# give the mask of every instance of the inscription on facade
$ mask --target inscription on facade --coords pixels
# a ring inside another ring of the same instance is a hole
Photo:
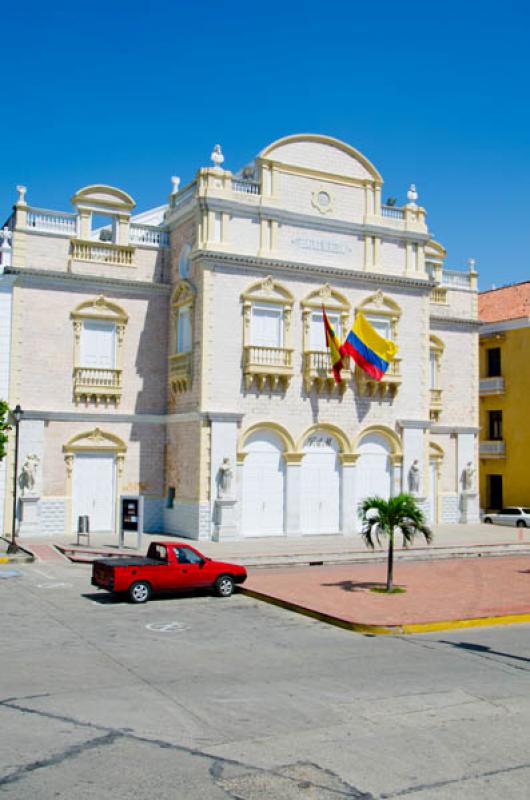
[[[332,240],[325,240],[316,238],[296,237],[291,240],[291,244],[300,249],[302,249],[333,254],[344,254],[353,252],[347,244]]]

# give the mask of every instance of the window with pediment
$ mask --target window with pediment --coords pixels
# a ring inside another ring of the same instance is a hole
[[[330,392],[336,389],[343,391],[351,374],[346,363],[343,371],[341,384],[336,384],[331,369],[331,364],[329,350],[326,343],[322,307],[324,305],[328,319],[338,338],[342,342],[347,332],[351,309],[350,304],[344,296],[327,284],[308,294],[301,303],[303,324],[303,365],[304,383],[307,393],[314,387],[319,394],[324,388]]]
[[[172,351],[169,356],[168,380],[171,389],[174,393],[186,391],[191,388],[192,378],[193,332],[195,292],[191,284],[186,280],[181,280],[176,286],[172,296],[171,304],[174,335]]]
[[[398,327],[401,314],[400,306],[391,298],[380,290],[369,296],[357,306],[355,310],[356,314],[362,312],[365,317],[380,335],[394,342],[399,346]],[[370,378],[363,370],[356,366],[355,370],[356,380],[360,393],[365,395],[382,397],[395,395],[402,381],[401,374],[401,360],[398,356],[390,362],[387,372],[380,381]]]
[[[128,316],[122,307],[106,299],[103,295],[78,305],[71,313],[74,331],[74,350],[73,393],[75,402],[116,404],[120,402],[122,391],[122,372],[123,340]]]
[[[438,420],[440,416],[442,407],[442,390],[440,386],[441,380],[441,365],[444,349],[444,344],[437,336],[431,335],[429,342],[429,380],[430,402],[430,418],[434,421]]]
[[[293,349],[291,345],[291,319],[293,303],[293,297],[289,290],[269,276],[254,283],[242,294],[243,316],[243,372],[246,389],[250,389],[253,384],[260,390],[267,384],[272,391],[279,385],[287,387],[293,372],[292,361]]]

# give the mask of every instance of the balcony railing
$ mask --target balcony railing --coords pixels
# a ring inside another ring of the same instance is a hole
[[[63,213],[51,211],[43,209],[32,208],[28,211],[27,218],[27,227],[34,230],[71,236],[75,236],[77,229],[77,216],[72,213]]]
[[[243,193],[260,195],[260,184],[256,182],[250,181],[232,179],[232,187],[233,191]]]
[[[118,403],[120,399],[122,390],[122,371],[119,369],[84,367],[76,367],[74,370],[74,397],[76,401],[82,400],[89,401],[94,399],[97,403],[101,401]]]
[[[446,286],[448,287],[469,289],[471,286],[471,274],[466,271],[451,270],[443,269],[442,274],[442,286]]]
[[[405,213],[403,209],[398,207],[385,205],[383,204],[381,207],[381,212],[382,216],[397,219],[405,219]]]
[[[197,186],[195,181],[186,187],[185,187],[178,193],[172,196],[170,200],[170,207],[174,209],[178,208],[182,206],[195,197]]]
[[[247,389],[255,379],[259,390],[268,382],[273,390],[280,382],[286,389],[292,375],[292,358],[293,350],[288,348],[248,345],[244,347],[243,368]]]
[[[430,394],[429,413],[431,421],[437,421],[440,416],[442,408],[442,396],[443,390],[438,388],[430,388]]]
[[[346,387],[347,382],[351,376],[348,360],[344,361],[344,368],[341,373],[342,380],[340,384],[336,383],[332,370],[331,360],[329,352],[325,351],[306,351],[303,355],[303,364],[304,384],[308,393],[314,385],[318,392],[326,386],[329,392],[336,387],[342,390]]]
[[[111,243],[106,243],[92,242],[80,240],[72,240],[72,260],[88,261],[125,266],[133,266],[134,247],[131,245],[119,245]]]
[[[431,292],[431,297],[430,299],[432,303],[447,305],[447,288],[439,287],[434,287]]]
[[[167,247],[169,244],[169,236],[167,231],[162,230],[155,226],[151,226],[134,224],[130,224],[129,229],[129,241],[134,244],[162,247]]]
[[[479,446],[479,452],[480,456],[491,457],[505,457],[505,444],[504,440],[499,440],[497,441],[480,441]]]
[[[504,393],[504,378],[499,376],[500,377],[491,377],[480,379],[479,386],[480,395],[482,396],[502,394]]]
[[[387,372],[383,376],[380,381],[370,377],[359,367],[355,367],[355,375],[358,387],[359,393],[367,396],[384,398],[386,395],[394,396],[397,392],[402,381],[401,370],[401,359],[397,358],[390,362]]]
[[[192,380],[192,352],[175,353],[169,357],[169,364],[168,377],[170,388],[174,393],[186,391],[191,388]]]

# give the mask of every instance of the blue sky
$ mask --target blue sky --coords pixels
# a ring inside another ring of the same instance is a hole
[[[27,184],[30,205],[69,210],[69,197],[83,185],[100,181],[122,187],[134,196],[139,211],[165,202],[172,174],[188,181],[199,166],[207,165],[213,144],[222,143],[226,168],[236,170],[273,139],[296,131],[326,133],[349,142],[373,161],[384,177],[383,197],[396,196],[403,203],[408,185],[415,181],[433,233],[448,249],[447,267],[465,268],[468,256],[477,258],[481,288],[530,278],[530,101],[529,11],[521,1],[386,2],[270,0],[267,4],[213,0],[136,3],[119,0],[44,4],[30,1],[9,4],[2,12],[3,111],[0,138],[2,157],[1,214],[8,216],[17,183]]]

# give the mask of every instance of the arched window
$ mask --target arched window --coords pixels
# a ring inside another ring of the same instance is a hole
[[[284,287],[270,276],[251,285],[242,295],[243,313],[243,369],[246,386],[248,390],[254,381],[260,390],[267,382],[272,390],[280,383],[286,388],[292,375],[291,316],[294,296]]]
[[[189,281],[181,280],[177,285],[173,293],[171,303],[173,327],[173,346],[169,358],[169,367],[168,372],[170,388],[174,393],[185,391],[191,387],[192,377],[192,361],[195,291]]]
[[[82,400],[87,403],[92,401],[118,404],[121,398],[122,388],[122,370],[123,340],[128,317],[123,308],[108,300],[103,295],[78,305],[71,313],[74,331],[74,379],[73,392],[76,403]]]
[[[327,316],[341,343],[346,336],[350,315],[350,304],[344,296],[326,284],[307,295],[301,303],[303,324],[303,364],[304,382],[307,393],[314,386],[318,393],[325,385],[331,392],[337,385],[331,371],[331,363],[325,337],[323,319],[322,306],[325,306]],[[344,389],[351,373],[347,369],[342,372],[342,381],[339,388]]]
[[[442,407],[442,390],[440,385],[441,377],[441,364],[444,348],[443,342],[436,335],[430,335],[429,344],[429,379],[430,401],[430,418],[434,421],[438,420],[440,416]]]
[[[399,345],[398,332],[398,325],[402,310],[396,302],[379,290],[365,299],[355,310],[356,314],[362,312],[365,317],[380,335],[394,342]],[[360,393],[371,395],[379,394],[383,397],[388,394],[395,395],[401,383],[401,360],[398,356],[390,362],[389,368],[380,382],[370,378],[364,371],[357,367],[355,371],[357,383]]]

